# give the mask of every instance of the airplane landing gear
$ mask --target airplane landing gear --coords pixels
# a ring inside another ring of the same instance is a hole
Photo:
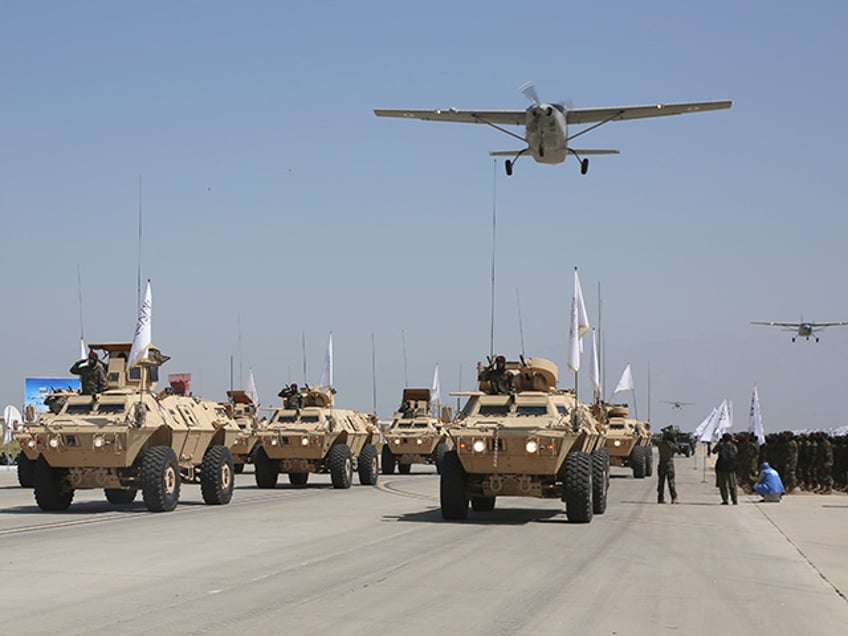
[[[511,176],[513,171],[513,162],[510,160],[506,160],[505,163],[505,168],[506,174],[507,176]]]
[[[589,160],[588,158],[584,158],[580,163],[580,169],[581,175],[586,175],[588,171],[589,165]]]
[[[792,336],[791,340],[793,343],[797,340],[795,339],[797,338],[793,337]]]
[[[819,343],[819,337],[816,337],[815,340],[816,343]]]

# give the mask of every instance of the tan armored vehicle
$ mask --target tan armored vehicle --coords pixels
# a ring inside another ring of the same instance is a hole
[[[644,478],[652,475],[653,463],[650,424],[634,419],[629,418],[629,407],[625,404],[602,404],[603,413],[599,414],[597,409],[593,409],[600,419],[606,414],[608,422],[606,445],[612,466],[630,467],[634,478]]]
[[[343,489],[351,487],[353,471],[358,471],[360,484],[373,486],[378,480],[378,461],[375,443],[378,437],[378,431],[370,416],[362,412],[334,407],[334,391],[308,387],[300,390],[296,395],[287,397],[284,405],[273,412],[266,428],[259,433],[260,444],[255,453],[254,465],[256,485],[261,488],[272,488],[276,486],[279,473],[288,473],[289,482],[294,485],[306,485],[310,473],[330,473],[333,487]]]
[[[408,388],[403,390],[403,398],[400,410],[394,414],[392,423],[384,433],[384,443],[381,455],[382,472],[388,475],[393,473],[396,466],[400,474],[409,474],[412,464],[434,464],[439,472],[444,453],[451,448],[450,440],[443,428],[443,421],[430,415],[430,390],[426,388]]]
[[[568,521],[575,523],[590,522],[594,514],[602,514],[606,508],[609,471],[608,455],[604,443],[604,427],[592,414],[588,406],[577,402],[573,391],[556,390],[558,370],[554,363],[540,358],[505,363],[506,369],[512,376],[512,393],[491,395],[493,381],[481,381],[481,391],[458,393],[468,396],[468,401],[448,431],[456,449],[445,454],[442,464],[440,494],[442,516],[446,519],[465,519],[470,501],[474,511],[492,511],[498,496],[523,496],[561,499],[565,504]],[[499,380],[495,386],[504,386]]]
[[[226,392],[229,400],[227,404],[229,414],[235,421],[240,429],[231,448],[234,464],[235,473],[242,473],[246,463],[253,463],[255,452],[259,445],[259,438],[258,434],[267,424],[267,419],[259,417],[256,406],[248,393],[243,390],[231,390]]]
[[[108,354],[108,387],[103,393],[92,395],[73,394],[68,397],[57,413],[41,414],[36,421],[25,424],[18,437],[26,457],[34,463],[34,495],[40,509],[50,511],[65,510],[70,506],[76,489],[103,488],[108,501],[114,504],[130,504],[140,489],[149,511],[171,511],[177,506],[182,479],[199,480],[203,499],[208,504],[225,504],[230,501],[233,489],[233,460],[229,448],[240,430],[222,405],[213,401],[177,394],[167,389],[157,394],[158,366],[168,359],[153,348],[151,357],[161,361],[126,370],[126,360],[131,344],[89,345]]]

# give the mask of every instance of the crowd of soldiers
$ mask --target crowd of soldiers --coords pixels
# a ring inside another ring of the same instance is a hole
[[[787,493],[799,490],[829,495],[833,490],[848,491],[848,435],[830,436],[824,432],[816,432],[797,434],[786,431],[767,435],[763,446],[759,446],[753,433],[736,433],[735,439],[738,450],[737,459],[737,482],[746,493],[752,493],[761,462],[767,462],[780,474]]]

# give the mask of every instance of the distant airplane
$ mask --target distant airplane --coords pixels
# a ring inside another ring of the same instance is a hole
[[[677,401],[663,401],[663,402],[671,405],[673,410],[674,409],[678,409],[679,410],[688,405],[692,405],[693,403]]]
[[[486,124],[527,144],[524,149],[490,152],[490,156],[512,156],[505,163],[507,176],[512,174],[514,164],[521,155],[528,153],[539,163],[556,164],[563,162],[569,155],[574,155],[580,163],[580,172],[585,175],[588,171],[589,161],[587,155],[619,154],[619,150],[574,149],[570,142],[576,138],[607,123],[614,121],[674,115],[730,108],[733,101],[719,101],[594,108],[570,108],[561,103],[540,103],[533,82],[528,82],[519,89],[533,104],[525,110],[459,110],[455,108],[431,110],[404,110],[374,109],[375,115],[382,117],[394,117],[438,121]],[[568,124],[595,124],[569,135]],[[502,127],[506,125],[525,126],[524,137]]]
[[[835,326],[843,326],[848,325],[848,322],[829,322],[823,323],[807,322],[803,321],[797,323],[781,322],[760,322],[752,321],[750,324],[782,327],[784,331],[790,331],[795,333],[791,340],[795,342],[797,337],[804,337],[808,341],[812,335],[815,339],[815,342],[819,343],[819,337],[814,335],[814,333],[820,331],[826,327]]]

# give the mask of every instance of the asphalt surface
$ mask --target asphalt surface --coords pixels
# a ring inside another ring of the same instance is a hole
[[[354,486],[345,491],[331,489],[328,476],[313,476],[306,487],[296,488],[282,482],[274,491],[256,489],[251,472],[241,474],[230,506],[204,506],[197,485],[184,484],[180,505],[173,513],[148,513],[140,501],[124,507],[108,505],[100,491],[78,491],[68,512],[43,513],[35,506],[31,490],[19,489],[14,472],[0,470],[0,592],[3,634],[224,634],[228,633],[369,634],[637,634],[845,634],[848,623],[848,552],[845,548],[848,495],[792,495],[779,504],[758,504],[758,497],[740,495],[738,506],[721,506],[717,490],[697,459],[676,459],[680,505],[656,504],[656,477],[635,481],[626,469],[613,468],[607,513],[584,525],[568,524],[560,501],[501,497],[492,513],[470,513],[467,522],[442,522],[438,506],[438,478],[431,467],[414,466],[412,475],[381,476],[379,487]]]

